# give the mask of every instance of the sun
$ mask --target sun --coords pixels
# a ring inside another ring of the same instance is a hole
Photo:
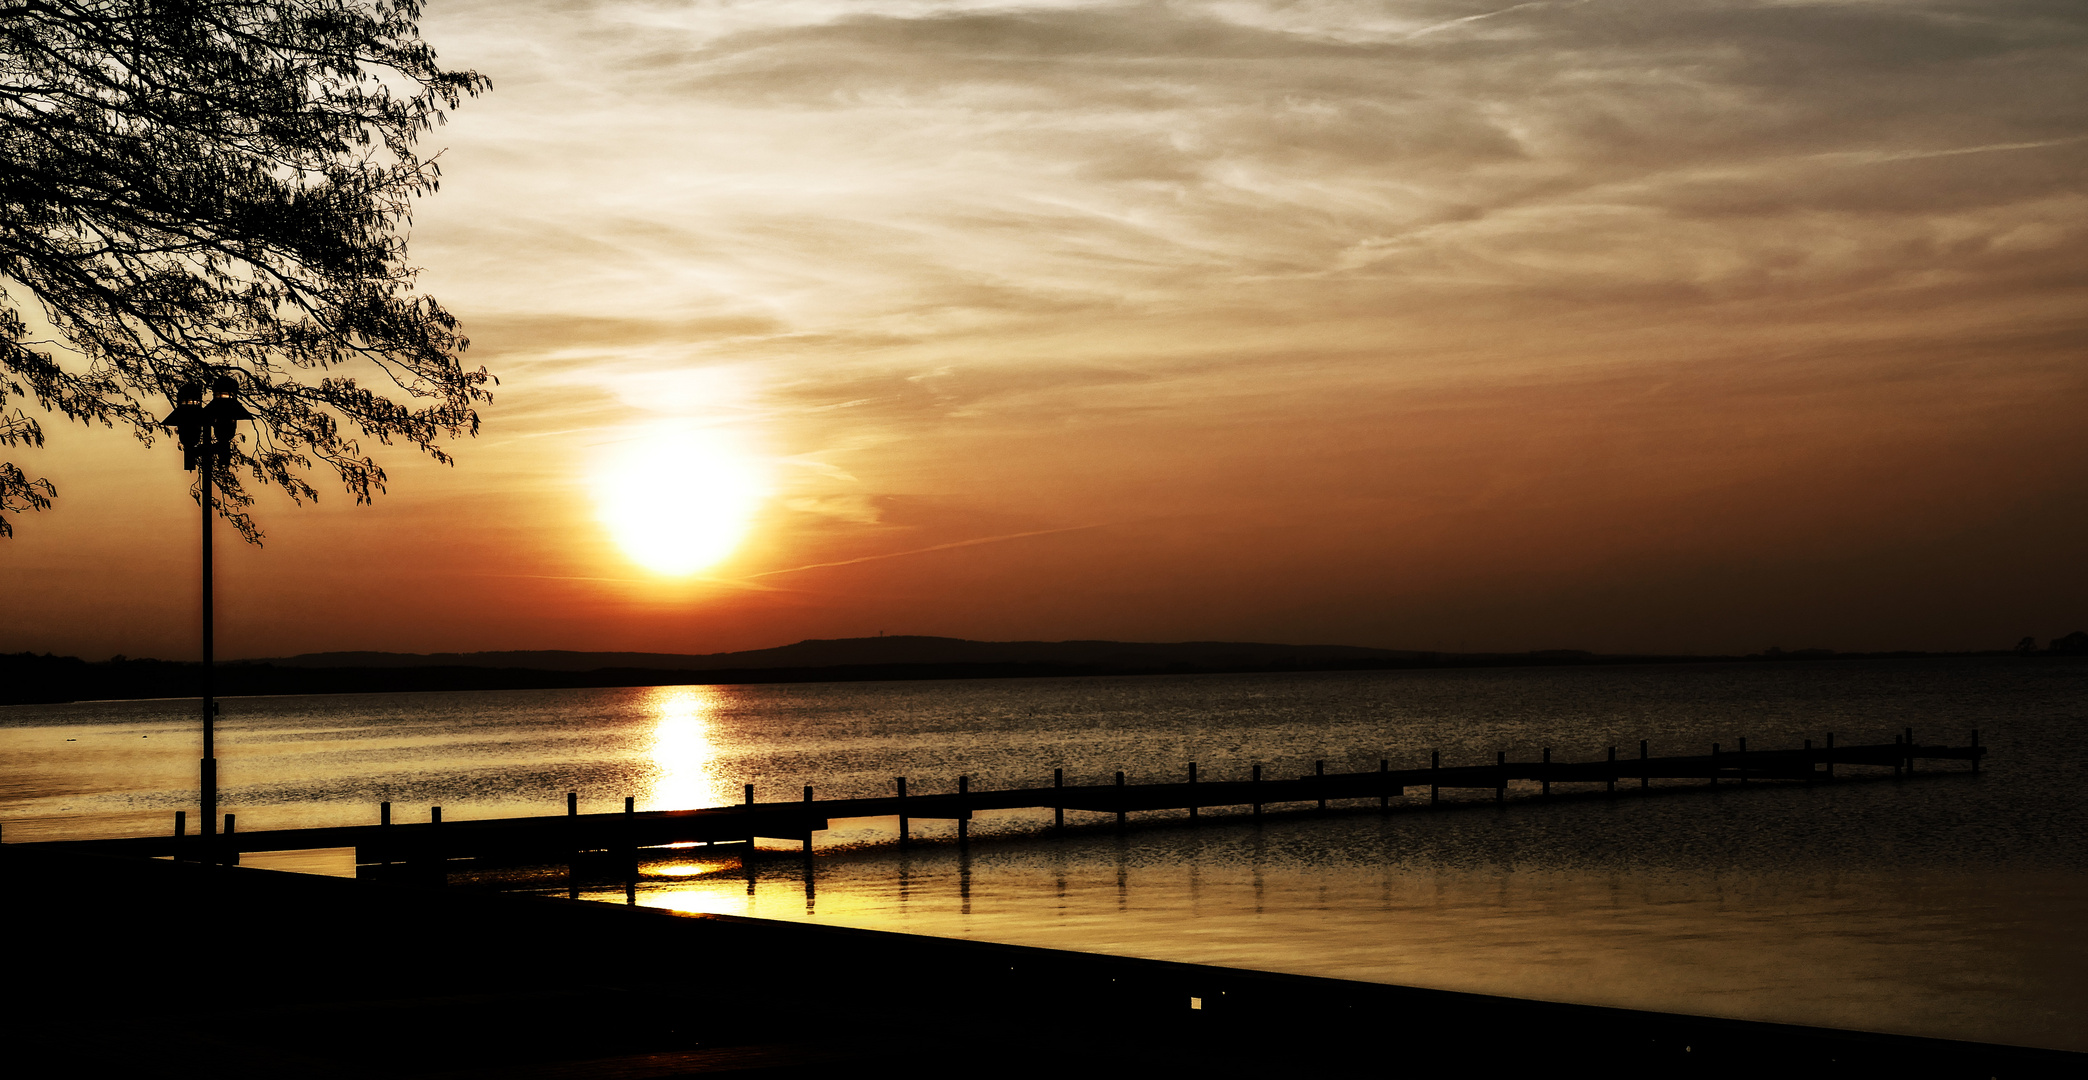
[[[627,557],[641,566],[661,575],[684,576],[706,569],[727,557],[743,542],[767,493],[760,464],[725,434],[714,430],[661,428],[634,439],[607,459],[597,480],[600,519]]]

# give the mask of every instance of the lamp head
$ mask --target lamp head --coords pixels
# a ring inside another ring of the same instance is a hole
[[[181,384],[175,393],[176,407],[161,423],[176,434],[179,444],[184,449],[184,468],[190,471],[196,470],[204,439],[207,416],[201,403],[203,395],[202,385],[193,379]]]
[[[238,384],[228,376],[219,376],[213,382],[213,400],[200,410],[210,427],[214,442],[212,448],[215,463],[223,464],[230,460],[231,446],[239,421],[253,418],[251,414],[237,398]]]

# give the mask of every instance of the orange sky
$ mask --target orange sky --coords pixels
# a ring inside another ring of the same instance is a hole
[[[260,550],[221,532],[220,655],[537,648],[715,651],[889,631],[983,638],[1243,639],[1457,649],[1999,648],[2088,626],[2088,194],[2088,17],[2068,5],[2029,3],[1285,3],[984,5],[953,2],[550,3],[434,0],[423,30],[448,64],[490,75],[495,87],[434,132],[445,183],[415,211],[411,258],[503,384],[453,470],[390,451],[390,493],[360,508],[319,477],[316,508],[262,494]],[[48,449],[10,454],[61,494],[0,547],[7,601],[0,651],[195,656],[195,515],[174,450],[51,420]],[[684,578],[647,571],[603,520],[603,493],[637,483],[703,533],[723,489],[696,467],[632,479],[618,462],[663,433],[722,454],[748,530],[725,560]]]

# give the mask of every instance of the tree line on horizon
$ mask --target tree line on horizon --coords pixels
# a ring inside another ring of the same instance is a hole
[[[1612,656],[1569,650],[1490,654],[1416,654],[1413,658],[1338,660],[1301,664],[1231,667],[1177,663],[1144,667],[1032,662],[847,664],[819,667],[733,668],[700,671],[612,667],[585,671],[457,666],[301,668],[262,663],[230,663],[216,667],[217,692],[224,696],[613,687],[660,685],[1119,675],[1381,670],[1452,667],[1563,666],[1658,662],[1797,662],[1839,659],[1900,659],[2013,656],[2026,658],[2088,656],[2088,631],[2074,631],[2038,648],[2034,638],[2022,638],[2013,649],[1941,653],[1909,650],[1861,653],[1814,649],[1787,651],[1776,647],[1740,656]],[[28,651],[0,655],[0,706],[80,701],[195,697],[200,690],[201,663],[115,656],[105,662]]]

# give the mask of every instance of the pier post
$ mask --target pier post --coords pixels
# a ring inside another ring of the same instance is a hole
[[[1905,737],[1904,746],[1906,774],[1910,776],[1914,773],[1916,765],[1913,728],[1909,727],[1904,730]]]
[[[1641,790],[1650,788],[1649,740],[1640,740],[1639,747],[1639,759],[1641,766]]]
[[[1054,795],[1055,829],[1062,833],[1065,826],[1065,812],[1063,796],[1064,778],[1064,772],[1063,767],[1054,768]]]
[[[1385,759],[1380,759],[1380,803],[1381,813],[1389,810],[1390,787],[1389,782],[1389,761]]]
[[[1318,812],[1324,814],[1327,809],[1324,780],[1325,776],[1323,760],[1315,760],[1315,789],[1318,796],[1317,805]]]
[[[1802,783],[1809,785],[1813,783],[1815,767],[1814,756],[1812,752],[1813,744],[1811,739],[1806,739],[1803,743],[1805,753],[1803,758],[1807,769]]]
[[[1198,808],[1195,797],[1194,785],[1197,781],[1197,767],[1194,761],[1188,763],[1188,782],[1191,788],[1188,810],[1190,819],[1195,821],[1198,816]]]
[[[806,859],[810,859],[813,852],[813,835],[812,822],[814,818],[814,790],[812,785],[805,785],[803,789],[803,799],[805,806],[805,813],[803,845],[803,854]]]
[[[580,856],[580,843],[577,816],[577,792],[569,791],[566,798],[568,823],[566,832],[568,852],[568,899],[578,899],[579,891],[578,875]]]
[[[184,809],[175,811],[174,836],[176,840],[176,848],[174,861],[182,861],[183,849],[186,845],[185,841],[186,831],[186,813]],[[1974,763],[1976,768],[1976,757]]]
[[[1893,775],[1895,780],[1903,779],[1903,767],[1905,759],[1905,751],[1900,736],[1895,734],[1893,738],[1894,751],[1893,764]]]
[[[1262,804],[1260,800],[1259,784],[1261,780],[1262,766],[1258,763],[1252,766],[1251,780],[1252,788],[1252,815],[1258,823],[1262,813]]]
[[[437,884],[447,885],[446,860],[440,836],[440,826],[442,822],[442,808],[438,805],[431,806],[430,815],[431,830],[424,856],[430,868],[430,872]]]
[[[627,892],[627,902],[635,904],[635,880],[637,875],[638,853],[637,832],[635,822],[635,796],[626,796],[624,802],[624,838]]]
[[[1542,750],[1542,759],[1540,771],[1541,795],[1546,798],[1550,798],[1551,774],[1550,766],[1551,758],[1551,748],[1545,746]]]
[[[753,818],[755,803],[755,785],[747,782],[744,786],[744,802],[743,813],[746,819],[745,824],[746,859],[752,859],[755,847],[754,826]]]
[[[1826,734],[1826,748],[1827,752],[1826,761],[1825,778],[1831,782],[1834,778],[1835,759],[1833,752],[1835,745],[1835,733],[1829,730]]]
[[[1439,804],[1440,796],[1440,754],[1439,750],[1431,750],[1430,777],[1430,806],[1435,806]]]
[[[1506,768],[1505,751],[1497,751],[1496,800],[1497,804],[1505,802],[1505,793],[1508,781]]]
[[[221,863],[228,866],[239,864],[239,853],[233,842],[235,815],[227,812],[224,816],[224,825],[221,841],[223,849]]]
[[[1976,729],[1971,732],[1970,745],[1972,750],[1971,765],[1971,771],[1975,773],[1979,772],[1980,761],[1979,742],[1979,733]]]
[[[968,775],[960,775],[958,779],[958,799],[960,812],[968,811]],[[968,818],[960,814],[957,820],[958,830],[958,838],[960,847],[968,846]]]
[[[1126,813],[1124,808],[1125,790],[1125,773],[1119,769],[1115,774],[1115,801],[1118,832],[1122,832],[1126,826]]]
[[[1613,744],[1607,751],[1608,768],[1606,780],[1606,795],[1614,796],[1618,776],[1616,767],[1617,755],[1617,749]]]
[[[910,819],[906,812],[905,801],[907,796],[906,787],[906,777],[895,777],[897,796],[899,803],[898,828],[898,842],[903,847],[910,843]]]

